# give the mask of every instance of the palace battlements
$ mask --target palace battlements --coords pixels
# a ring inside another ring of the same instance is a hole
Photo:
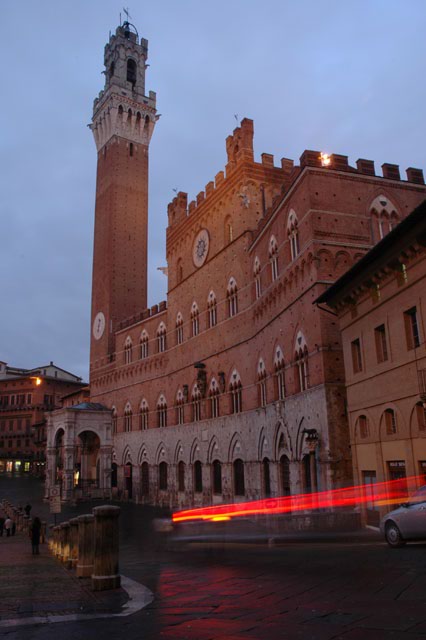
[[[254,128],[252,119],[244,118],[241,123],[226,140],[227,162],[225,170],[217,173],[214,180],[207,183],[204,190],[199,192],[195,199],[188,203],[188,194],[180,191],[168,206],[168,215],[169,227],[176,229],[178,225],[196,212],[198,208],[212,198],[219,188],[227,179],[231,178],[236,168],[248,163],[263,170],[266,174],[272,171],[275,179],[282,177],[282,191],[285,192],[290,185],[305,167],[314,167],[330,171],[342,171],[386,179],[401,181],[400,169],[398,164],[386,163],[382,164],[382,175],[377,175],[374,161],[361,158],[356,161],[356,166],[349,165],[348,156],[339,154],[325,154],[315,150],[304,150],[299,160],[299,165],[295,165],[293,160],[282,157],[280,166],[274,165],[274,155],[266,153],[261,153],[261,163],[254,162],[253,141]],[[409,167],[406,171],[407,181],[416,184],[425,185],[423,171],[417,168]],[[272,176],[265,175],[265,179]]]

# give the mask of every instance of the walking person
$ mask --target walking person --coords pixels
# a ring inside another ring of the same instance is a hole
[[[9,538],[11,534],[12,524],[12,520],[8,517],[7,517],[4,524],[4,528],[6,531],[7,538],[8,536]]]
[[[39,549],[41,529],[41,522],[39,518],[35,517],[31,524],[30,530],[30,534],[32,546],[32,555],[39,555]]]

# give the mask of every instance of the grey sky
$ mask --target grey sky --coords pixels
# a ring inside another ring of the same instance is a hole
[[[161,0],[151,3],[136,1],[129,8],[139,34],[149,40],[149,64],[146,88],[156,91],[160,117],[150,146],[149,305],[166,298],[166,278],[155,267],[165,265],[166,208],[175,187],[194,197],[225,165],[225,139],[236,125],[234,114],[254,118],[256,157],[265,152],[297,160],[306,148],[349,155],[352,164],[359,157],[375,160],[377,172],[383,162],[399,163],[403,174],[407,166],[426,168],[425,157],[426,127],[425,122],[426,84],[424,80],[426,17],[425,0],[325,0],[320,2],[313,0]],[[95,185],[96,151],[88,125],[91,117],[92,101],[103,86],[103,49],[110,31],[116,28],[123,3],[111,0],[22,0],[18,3],[1,0],[2,34],[0,45],[2,56],[0,224],[0,358],[16,366],[31,367],[51,361],[88,379],[91,273]]]

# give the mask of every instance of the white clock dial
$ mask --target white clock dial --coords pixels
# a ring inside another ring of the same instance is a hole
[[[103,313],[102,312],[98,312],[94,320],[93,325],[93,335],[96,340],[99,340],[102,336],[104,332],[105,328],[105,317]]]
[[[208,253],[209,249],[209,234],[206,229],[202,229],[197,235],[194,242],[193,249],[193,261],[195,266],[198,267],[202,266],[207,258]]]

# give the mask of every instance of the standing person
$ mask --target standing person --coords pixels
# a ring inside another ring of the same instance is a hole
[[[30,514],[32,507],[30,504],[27,504],[24,509],[25,513],[29,518]]]
[[[30,534],[32,546],[32,555],[38,555],[39,553],[40,536],[41,530],[41,522],[39,518],[35,517],[31,523]]]
[[[5,527],[7,537],[9,537],[11,533],[12,523],[12,521],[8,516],[4,524],[4,529]]]

